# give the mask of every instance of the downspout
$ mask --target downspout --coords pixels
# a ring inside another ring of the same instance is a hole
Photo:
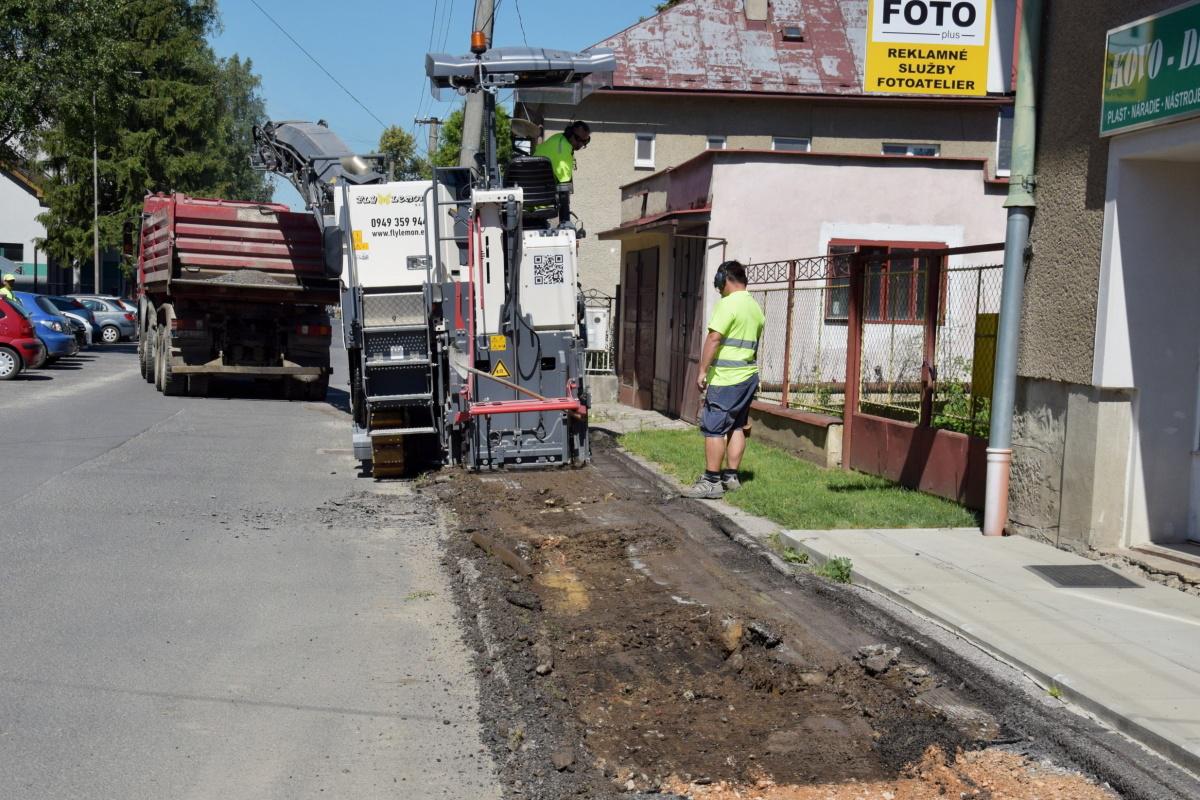
[[[1012,432],[1015,401],[1018,351],[1025,273],[1025,258],[1034,208],[1035,170],[1037,66],[1042,14],[1042,0],[1024,0],[1022,6],[1018,50],[1017,89],[1015,98],[1009,194],[1005,206],[1008,210],[1007,232],[1005,245],[1001,304],[998,327],[987,463],[983,534],[989,536],[1003,536],[1007,521],[1012,452]]]

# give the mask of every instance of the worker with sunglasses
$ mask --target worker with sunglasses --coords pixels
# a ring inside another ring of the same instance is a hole
[[[569,198],[575,165],[575,152],[587,147],[590,142],[591,130],[589,125],[582,121],[572,121],[561,133],[550,136],[535,148],[533,156],[549,158],[556,179],[559,185],[559,222],[570,223]]]

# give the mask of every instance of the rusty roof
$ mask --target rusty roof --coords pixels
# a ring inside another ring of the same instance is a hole
[[[640,22],[597,44],[615,50],[618,64],[613,81],[613,89],[655,89],[788,94],[862,94],[862,84],[867,6],[866,0],[769,0],[766,21],[747,19],[743,0],[685,0],[677,5]]]

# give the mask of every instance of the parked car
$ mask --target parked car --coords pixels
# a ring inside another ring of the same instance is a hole
[[[94,314],[98,326],[100,340],[107,344],[113,344],[125,339],[136,339],[138,330],[135,313],[126,310],[117,298],[92,295],[68,295],[77,299]]]
[[[33,323],[20,305],[0,298],[0,380],[10,380],[23,370],[40,366],[46,356],[45,347],[37,336]]]
[[[46,363],[53,363],[60,358],[75,355],[80,349],[68,319],[62,315],[46,296],[27,292],[20,291],[13,293],[34,324],[37,335],[45,346],[47,353]]]
[[[83,350],[90,345],[90,335],[87,327],[85,323],[77,318],[69,314],[63,313],[63,317],[67,320],[71,328],[71,333],[76,339],[79,350]]]
[[[92,346],[97,340],[97,330],[96,319],[93,312],[88,309],[76,298],[47,295],[51,303],[63,314],[73,319],[80,321],[84,326],[86,334],[86,346]]]

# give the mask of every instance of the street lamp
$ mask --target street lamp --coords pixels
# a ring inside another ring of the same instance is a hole
[[[93,199],[94,212],[93,227],[94,253],[94,280],[93,293],[101,294],[100,285],[100,252],[98,230],[98,177],[97,114],[96,91],[93,90]]]

